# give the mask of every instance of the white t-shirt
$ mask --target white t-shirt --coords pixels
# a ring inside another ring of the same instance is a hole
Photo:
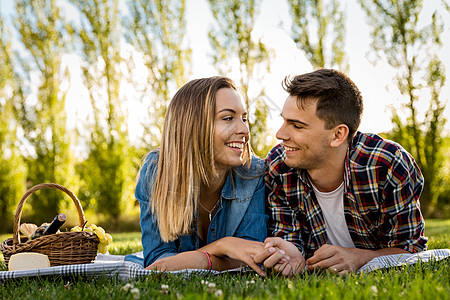
[[[343,198],[344,194],[344,182],[338,187],[338,188],[331,192],[321,192],[313,185],[314,192],[321,208],[325,222],[326,230],[328,238],[328,243],[348,248],[355,248],[354,244],[349,233],[344,214]]]

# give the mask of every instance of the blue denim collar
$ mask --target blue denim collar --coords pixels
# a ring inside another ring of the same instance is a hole
[[[239,202],[245,201],[247,199],[252,196],[257,184],[258,184],[257,180],[248,180],[248,179],[260,177],[264,172],[265,167],[265,163],[263,160],[253,157],[249,169],[246,165],[235,168],[229,170],[225,183],[222,190],[221,197],[228,200],[236,200]]]

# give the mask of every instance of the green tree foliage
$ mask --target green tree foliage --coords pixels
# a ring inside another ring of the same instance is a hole
[[[254,151],[257,155],[264,158],[271,149],[276,143],[274,136],[271,132],[267,125],[267,118],[270,113],[270,108],[266,102],[266,98],[258,97],[254,102],[254,107],[253,118],[254,120],[251,125],[251,144]]]
[[[342,71],[348,71],[348,64],[346,58],[344,49],[345,43],[345,13],[341,6],[340,1],[336,0],[309,0],[305,1],[297,0],[288,0],[293,21],[292,26],[292,36],[298,47],[304,51],[308,59],[316,70],[325,67],[338,69]]]
[[[28,167],[28,181],[33,185],[45,182],[53,182],[70,187],[72,185],[70,180],[74,178],[74,169],[71,162],[70,139],[66,129],[66,120],[65,103],[66,91],[61,88],[62,77],[60,68],[65,47],[63,38],[64,32],[64,20],[57,5],[55,0],[16,0],[15,7],[18,16],[15,20],[15,24],[23,50],[24,58],[20,60],[20,64],[23,83],[18,101],[20,123],[27,141],[26,145],[30,150],[26,160]],[[48,220],[58,213],[64,198],[60,191],[49,190],[44,192],[38,192],[30,199],[37,222],[41,219]]]
[[[15,91],[19,86],[19,79],[15,75],[12,67],[13,63],[13,53],[11,45],[11,37],[7,31],[2,17],[0,15],[0,60],[3,64],[0,64],[0,218],[2,221],[0,224],[0,232],[12,231],[14,207],[25,191],[26,175],[26,168],[22,158],[19,153],[19,146],[17,142],[17,122],[15,117],[13,104]]]
[[[148,117],[143,124],[145,129],[144,136],[144,145],[150,149],[158,146],[161,139],[162,128],[167,106],[173,91],[179,88],[186,82],[190,67],[191,49],[186,47],[186,25],[185,0],[157,1],[135,0],[128,2],[130,17],[125,20],[126,36],[135,49],[144,54],[143,57],[145,66],[148,72],[147,79],[143,87],[142,100],[152,99]]]
[[[126,122],[126,116],[122,106],[124,98],[120,91],[120,85],[123,75],[121,68],[123,61],[121,54],[121,31],[118,0],[71,0],[72,4],[81,12],[81,28],[73,27],[76,38],[81,41],[80,45],[82,50],[84,83],[88,90],[94,118],[93,123],[88,125],[90,134],[88,141],[89,149],[88,157],[82,165],[78,166],[83,186],[80,197],[84,199],[86,204],[95,206],[96,210],[110,221],[112,225],[116,224],[126,204],[124,196],[128,194],[124,191],[128,186],[130,162],[128,156],[128,130]]]
[[[445,8],[446,10],[450,12],[450,2],[449,4],[448,0],[442,0],[442,4]]]
[[[257,74],[266,74],[269,70],[269,52],[261,41],[254,41],[251,36],[258,13],[257,7],[259,6],[261,1],[256,0],[237,1],[220,1],[208,0],[215,22],[209,33],[210,44],[214,50],[213,60],[217,70],[222,74],[227,74],[235,80],[244,98],[246,109],[249,113],[250,117],[249,123],[252,147],[257,155],[261,156],[265,156],[275,142],[273,137],[267,134],[269,131],[267,125],[268,105],[263,101],[264,91],[263,87],[258,87],[258,83],[262,78]],[[234,77],[230,74],[239,74]],[[236,70],[232,69],[236,66]]]
[[[436,206],[439,195],[449,185],[443,181],[445,177],[443,173],[443,130],[446,120],[443,114],[445,103],[441,98],[440,92],[446,80],[444,67],[439,58],[438,51],[441,46],[442,21],[437,12],[432,15],[431,20],[427,26],[419,27],[423,4],[421,0],[396,1],[392,0],[366,1],[360,0],[361,6],[368,15],[372,29],[372,48],[377,55],[386,59],[389,64],[396,69],[397,86],[402,95],[407,99],[401,112],[407,115],[405,121],[397,111],[393,111],[393,123],[394,127],[388,137],[402,144],[415,158],[425,177],[425,185],[421,200],[423,210],[426,215],[430,215]],[[429,97],[428,106],[423,117],[418,106],[421,97]]]

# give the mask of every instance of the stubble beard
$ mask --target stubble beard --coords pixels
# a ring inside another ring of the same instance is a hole
[[[326,156],[326,152],[324,149],[318,153],[316,152],[312,154],[314,155],[299,155],[297,159],[285,157],[285,163],[288,167],[293,168],[308,170],[312,170],[317,169],[319,165],[322,165],[325,160]],[[301,154],[305,154],[303,153],[298,153]],[[303,151],[302,149],[299,151]]]

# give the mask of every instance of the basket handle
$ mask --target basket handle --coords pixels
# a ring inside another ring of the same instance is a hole
[[[85,218],[84,213],[79,200],[70,190],[63,186],[58,184],[52,183],[43,183],[34,186],[27,191],[25,193],[19,203],[16,212],[14,221],[13,234],[13,245],[20,244],[19,228],[22,211],[25,202],[29,197],[30,195],[39,190],[48,188],[51,189],[58,189],[66,193],[73,201],[77,209],[81,228],[85,224]]]

